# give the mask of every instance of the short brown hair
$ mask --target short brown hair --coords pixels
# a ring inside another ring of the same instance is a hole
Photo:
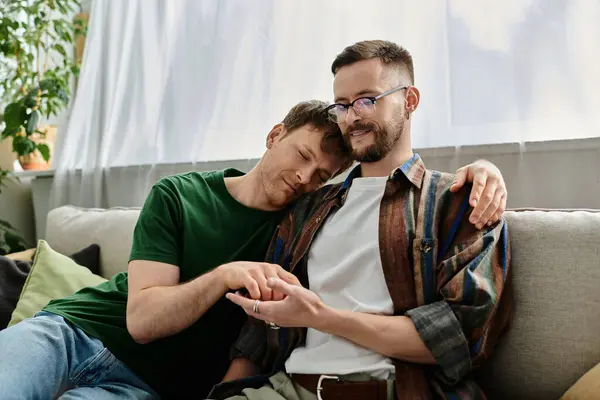
[[[332,64],[331,69],[333,74],[336,75],[339,69],[344,66],[350,65],[358,61],[378,58],[383,64],[396,66],[406,68],[410,76],[411,84],[414,84],[414,70],[412,56],[406,49],[390,41],[376,40],[358,42],[345,48],[336,58]]]
[[[348,169],[352,165],[352,161],[350,157],[350,151],[342,136],[341,130],[337,124],[331,121],[327,114],[326,109],[329,104],[325,102],[317,100],[311,100],[299,103],[290,110],[282,122],[288,133],[288,134],[301,127],[309,125],[318,130],[323,131],[324,135],[321,142],[321,150],[329,154],[332,154],[342,159],[342,165],[336,176]]]

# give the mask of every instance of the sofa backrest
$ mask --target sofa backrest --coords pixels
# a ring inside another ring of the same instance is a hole
[[[100,274],[109,280],[117,272],[126,271],[132,243],[133,232],[140,212],[140,208],[132,208],[88,209],[71,206],[63,206],[52,210],[48,213],[45,239],[52,248],[63,254],[71,254],[92,244],[98,244],[100,248]]]
[[[490,399],[557,399],[586,372],[600,361],[600,212],[558,210],[552,211],[533,210],[506,212],[511,247],[513,280],[516,303],[516,312],[513,326],[499,345],[482,371],[480,381]]]
[[[600,211],[533,210],[529,211],[510,211],[505,214],[508,224],[511,247],[514,294],[516,298],[516,316],[512,327],[486,365],[478,374],[479,381],[490,399],[557,399],[581,376],[600,361]],[[70,254],[93,243],[100,245],[101,259],[101,274],[108,278],[118,272],[126,270],[134,227],[139,215],[139,208],[85,209],[65,205],[48,213],[46,239],[51,247],[64,254]]]

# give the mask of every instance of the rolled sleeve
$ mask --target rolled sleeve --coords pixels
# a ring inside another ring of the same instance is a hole
[[[512,312],[510,291],[505,291],[510,265],[510,254],[507,229],[504,219],[491,227],[477,230],[467,221],[466,216],[458,216],[460,226],[436,267],[435,289],[437,300],[406,312],[412,320],[421,338],[436,360],[441,374],[440,379],[449,384],[456,384],[484,360],[488,357],[500,336],[505,330],[512,316]]]
[[[407,311],[406,315],[410,317],[423,341],[432,354],[450,384],[458,382],[471,370],[471,361],[468,342],[463,332],[460,324],[448,303],[444,301],[439,301]]]
[[[266,354],[267,340],[265,324],[257,323],[253,319],[249,319],[245,326],[243,327],[237,340],[232,347],[230,353],[230,359],[245,358],[251,361],[258,366],[262,366]]]

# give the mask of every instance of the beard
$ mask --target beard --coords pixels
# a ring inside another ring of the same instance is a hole
[[[355,161],[362,162],[378,162],[389,154],[402,135],[404,130],[404,119],[400,122],[395,121],[387,128],[381,128],[374,123],[360,121],[352,125],[348,130],[348,134],[343,136],[348,147],[350,148],[352,157]],[[374,138],[374,143],[365,148],[359,149],[353,148],[350,133],[357,130],[370,130]]]

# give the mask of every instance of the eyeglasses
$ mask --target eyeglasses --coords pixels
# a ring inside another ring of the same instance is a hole
[[[377,100],[396,92],[408,88],[408,86],[400,86],[402,87],[397,87],[374,97],[363,97],[355,99],[351,104],[333,104],[326,108],[327,115],[332,121],[339,124],[345,121],[349,109],[351,106],[355,113],[362,118],[367,118],[371,116],[375,113],[375,105]]]

